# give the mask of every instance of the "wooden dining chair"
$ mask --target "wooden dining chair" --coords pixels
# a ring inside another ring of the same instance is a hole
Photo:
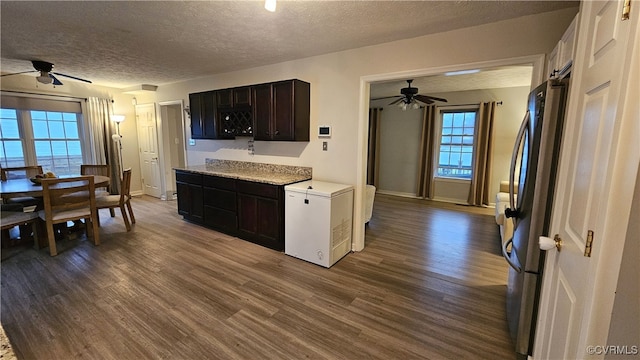
[[[111,180],[111,175],[110,166],[107,164],[103,165],[87,164],[81,164],[81,175],[97,175],[109,177]],[[96,188],[96,198],[100,197],[110,195],[110,187],[108,184],[107,186]],[[115,211],[112,209],[110,209],[110,213],[111,217],[115,217]]]
[[[127,232],[131,230],[131,223],[135,224],[135,218],[130,201],[131,197],[130,193],[131,175],[131,167],[123,171],[120,195],[109,195],[96,198],[96,207],[99,209],[103,209],[107,208],[111,210],[119,208],[123,218]]]
[[[6,209],[9,207],[3,204],[0,213],[0,226],[3,233],[3,244],[5,239],[4,231],[12,228],[16,226],[24,226],[29,225],[33,234],[34,246],[37,250],[39,247],[37,225],[38,213],[34,212],[23,212],[22,208],[19,204],[14,204],[19,208],[13,209]]]
[[[54,224],[63,223],[70,221],[84,219],[85,221],[87,237],[92,236],[93,241],[96,246],[100,244],[97,222],[97,213],[94,180],[94,176],[82,176],[77,177],[58,179],[42,179],[44,210],[39,211],[39,217],[46,222],[46,229],[51,257],[57,255],[55,239]]]
[[[39,174],[43,174],[42,166],[37,165],[35,166],[9,167],[0,169],[0,178],[2,181],[6,181],[10,179],[32,178]],[[13,203],[20,204],[25,207],[34,206],[38,207],[42,203],[41,199],[32,197],[23,196],[19,197],[10,198],[6,199],[6,203]]]

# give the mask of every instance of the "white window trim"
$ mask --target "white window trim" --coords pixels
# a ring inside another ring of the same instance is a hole
[[[464,182],[471,182],[471,179],[465,179],[457,177],[441,176],[436,174],[439,166],[439,159],[442,134],[442,113],[450,111],[474,111],[479,115],[480,104],[464,104],[462,105],[454,105],[440,106],[436,107],[437,113],[436,125],[434,131],[437,136],[437,141],[434,141],[434,148],[432,163],[433,164],[432,173],[434,179],[443,179]],[[476,135],[477,133],[478,121],[476,121],[474,125],[473,151],[472,156],[472,163],[475,158],[476,152],[476,143],[477,139]]]

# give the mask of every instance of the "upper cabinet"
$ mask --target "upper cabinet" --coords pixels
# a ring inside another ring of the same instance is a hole
[[[253,86],[252,93],[254,129],[254,140],[283,141],[309,141],[310,107],[310,84],[299,80],[289,80]]]
[[[192,138],[197,139],[217,139],[216,108],[216,97],[214,91],[207,91],[205,92],[195,93],[189,94],[190,109],[191,127]]]
[[[551,78],[558,78],[558,79],[566,77],[570,71],[572,66],[575,50],[578,15],[577,14],[571,23],[552,52],[550,53],[547,66],[550,79]]]
[[[269,83],[190,94],[191,121],[192,139],[232,139],[238,136],[253,136],[256,140],[279,141],[309,141],[310,119],[310,84],[296,79]]]

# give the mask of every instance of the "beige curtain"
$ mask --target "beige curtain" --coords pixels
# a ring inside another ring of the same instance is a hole
[[[368,149],[367,174],[367,184],[378,187],[379,173],[379,163],[380,141],[380,136],[379,132],[380,126],[381,116],[383,109],[381,108],[369,108],[369,126]]]
[[[481,206],[489,204],[490,190],[490,185],[492,173],[493,141],[493,128],[496,102],[480,103],[476,135],[476,140],[474,152],[474,159],[470,191],[468,201],[469,205]]]
[[[424,108],[422,126],[422,131],[420,145],[418,165],[417,192],[417,197],[432,198],[433,194],[433,170],[434,166],[433,165],[435,134],[436,116],[437,110],[435,105],[429,105]]]
[[[113,112],[112,101],[109,99],[104,99],[90,96],[87,100],[87,113],[89,128],[89,137],[91,143],[89,161],[94,164],[109,164],[111,172],[111,180],[110,188],[112,193],[119,194],[120,185],[119,181],[121,172],[119,161],[118,146],[120,145],[112,139],[112,135],[116,133],[115,124],[111,119]]]

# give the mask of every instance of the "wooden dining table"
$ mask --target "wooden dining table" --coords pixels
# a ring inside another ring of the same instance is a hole
[[[43,197],[43,192],[42,185],[34,183],[29,179],[25,178],[19,179],[12,179],[4,181],[0,181],[0,196],[4,199],[19,197]],[[110,183],[110,178],[106,176],[96,175],[83,175],[86,176],[94,176],[94,183],[96,188],[108,186]],[[66,183],[67,185],[74,183]],[[63,187],[65,184],[61,184]]]

